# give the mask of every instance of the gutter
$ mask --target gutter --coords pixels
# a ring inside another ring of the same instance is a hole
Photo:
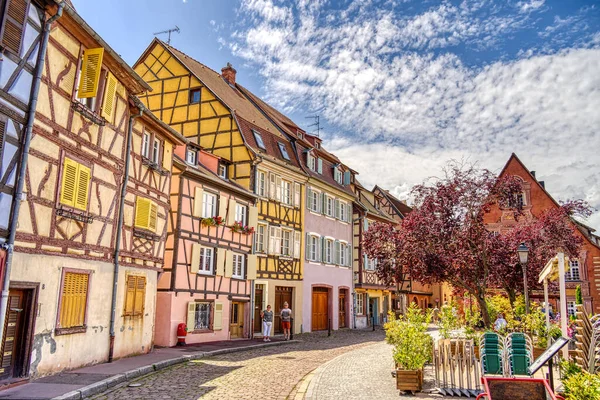
[[[4,328],[8,302],[13,253],[21,200],[23,196],[23,189],[25,177],[27,170],[27,164],[33,127],[35,118],[41,80],[45,63],[45,59],[50,32],[52,23],[61,17],[65,6],[65,1],[58,3],[58,8],[56,13],[46,21],[43,27],[43,33],[37,57],[30,96],[30,100],[26,123],[23,136],[23,146],[21,150],[21,158],[18,173],[18,178],[12,199],[12,212],[9,224],[9,235],[7,241],[3,244],[3,248],[7,251],[0,304],[0,326]],[[0,344],[3,340],[4,330],[0,329]]]
[[[118,219],[115,246],[114,259],[113,286],[112,292],[110,326],[109,331],[110,333],[108,363],[113,361],[115,333],[116,306],[119,276],[119,258],[124,216],[123,210],[126,196],[129,176],[130,156],[132,145],[132,131],[134,120],[143,115],[143,108],[139,107],[139,114],[130,115],[129,120],[127,139],[127,145],[125,155],[125,165],[123,181],[121,190],[119,207],[118,212]],[[134,98],[134,103],[138,105]]]

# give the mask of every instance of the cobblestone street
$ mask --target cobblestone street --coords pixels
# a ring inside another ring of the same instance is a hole
[[[384,334],[382,330],[374,331],[348,331],[333,332],[332,337],[326,337],[326,332],[294,337],[301,342],[284,346],[252,350],[203,359],[169,368],[129,383],[142,384],[137,387],[121,386],[96,397],[96,399],[197,399],[201,397],[205,399],[293,399],[302,397],[298,390],[304,377],[320,366],[343,354],[377,344],[383,344]],[[390,383],[393,390],[393,383],[390,373],[390,360],[386,357],[382,362],[385,366],[385,378],[381,378],[380,384]],[[360,363],[356,358],[355,365]]]

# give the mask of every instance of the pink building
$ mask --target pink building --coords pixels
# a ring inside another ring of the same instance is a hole
[[[186,343],[195,343],[250,337],[253,315],[251,308],[251,281],[256,278],[256,256],[252,254],[253,232],[257,219],[254,195],[228,179],[228,168],[220,158],[192,145],[176,147],[171,186],[171,216],[165,252],[165,268],[158,281],[155,344],[162,346],[174,346],[177,341],[177,326],[181,323],[186,323],[188,332]]]

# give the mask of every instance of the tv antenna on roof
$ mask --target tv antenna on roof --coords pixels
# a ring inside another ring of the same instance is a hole
[[[168,34],[168,37],[167,44],[170,44],[171,37],[171,33],[174,32],[180,33],[180,28],[177,26],[175,26],[175,28],[170,29],[159,32],[153,33],[154,36],[161,34]]]
[[[320,132],[322,129],[320,126],[320,116],[318,115],[314,115],[312,116],[308,116],[305,118],[309,119],[313,119],[314,121],[315,122],[307,126],[310,128],[311,127],[316,127],[315,131],[313,133],[316,137],[320,137]]]

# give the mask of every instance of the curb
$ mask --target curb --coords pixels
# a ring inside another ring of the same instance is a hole
[[[218,355],[226,354],[245,351],[262,348],[278,346],[300,342],[297,340],[290,340],[288,341],[265,343],[260,343],[248,346],[193,353],[178,357],[161,361],[118,374],[105,379],[53,398],[52,400],[81,400],[101,393],[111,388],[128,381],[139,378],[152,373],[169,367],[175,365],[190,361]]]

